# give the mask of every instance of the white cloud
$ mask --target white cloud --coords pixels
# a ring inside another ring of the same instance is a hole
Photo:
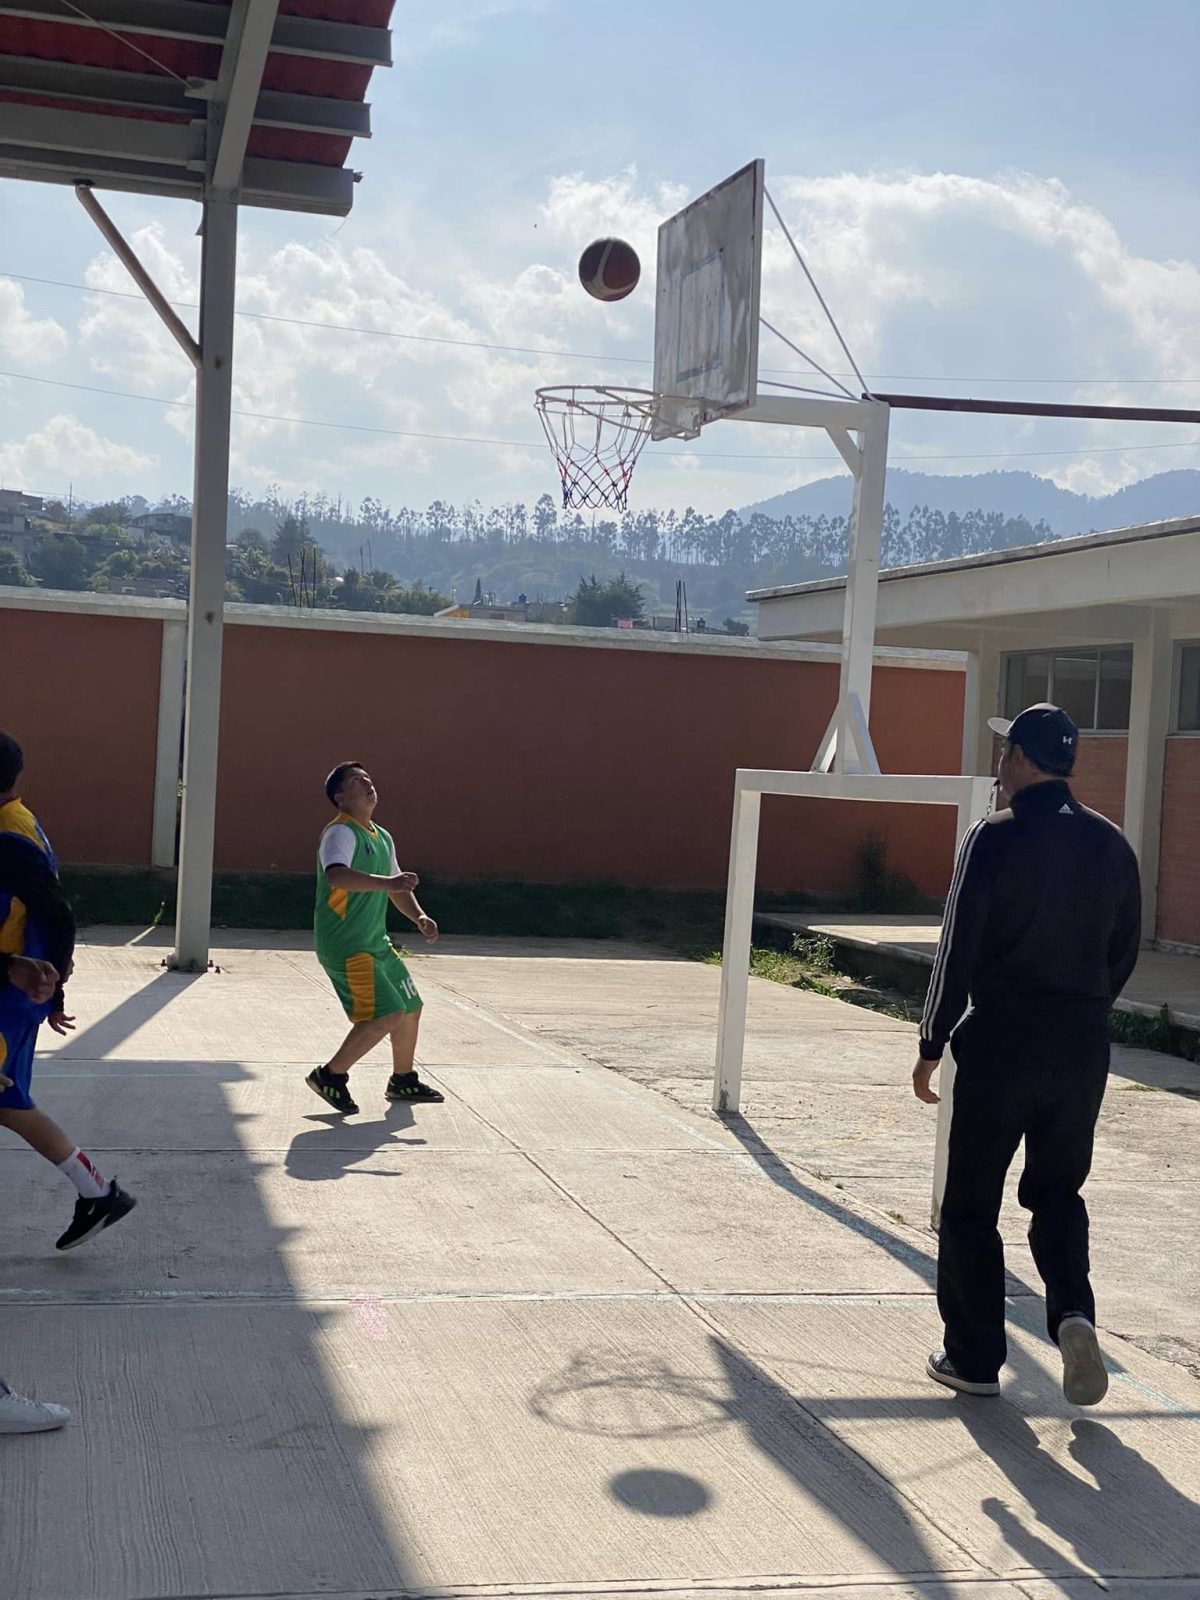
[[[48,366],[65,354],[69,346],[69,337],[66,330],[55,319],[35,317],[27,308],[23,286],[12,279],[0,277],[0,355],[27,366]]]
[[[234,419],[234,480],[405,498],[533,497],[553,484],[532,408],[534,388],[555,382],[648,384],[652,351],[656,228],[690,197],[680,186],[644,182],[633,169],[610,175],[559,174],[542,191],[532,243],[516,243],[504,218],[480,217],[473,246],[431,250],[418,213],[386,251],[330,238],[263,249],[244,231],[238,305],[283,321],[238,319],[234,402],[238,410],[376,425],[416,433],[481,435],[512,442],[496,447],[328,431],[262,418]],[[1060,183],[1019,174],[988,178],[936,173],[903,175],[772,176],[770,185],[861,365],[878,387],[1163,404],[1195,391],[1158,382],[1200,374],[1200,273],[1194,263],[1139,258],[1102,213],[1077,201]],[[1165,447],[1187,430],[1113,423],[1047,422],[906,412],[893,420],[892,458],[956,458],[911,462],[934,472],[1022,466],[1098,494],[1152,471],[1197,463],[1195,455]],[[649,451],[634,482],[634,502],[664,503],[683,492],[704,510],[744,504],[842,468],[824,436],[805,430],[729,426],[707,429],[692,457]],[[190,400],[191,374],[173,341],[144,302],[96,295],[79,321],[79,341],[94,376],[110,385]],[[764,250],[764,312],[826,364],[841,373],[847,365],[779,229],[769,227]],[[606,233],[626,237],[642,256],[643,282],[626,302],[602,306],[578,286],[575,263],[583,244]],[[135,246],[171,299],[195,301],[198,252],[191,237],[152,226],[134,234]],[[1001,384],[999,380],[1092,376],[1155,379],[1135,386]],[[129,290],[124,270],[105,253],[86,269],[93,288]],[[763,333],[762,368],[798,369],[797,357]],[[1006,451],[1063,449],[1069,455],[985,460]],[[163,412],[167,427],[190,434],[190,411]],[[476,24],[489,7],[462,5],[450,20]],[[381,337],[299,324],[388,330],[413,337]],[[473,346],[520,346],[532,354]],[[721,460],[758,454],[783,460]]]
[[[85,271],[85,282],[98,293],[90,296],[79,326],[79,338],[92,372],[121,386],[190,400],[193,376],[188,360],[149,303],[144,299],[117,258],[105,251],[91,259]],[[195,333],[198,313],[186,307],[198,300],[198,249],[194,251],[194,265],[168,242],[163,228],[157,222],[134,231],[130,244],[165,297],[176,305],[185,324]]]
[[[0,443],[0,482],[36,493],[61,493],[70,481],[86,486],[88,493],[96,496],[136,492],[140,476],[152,468],[155,458],[103,436],[71,414],[57,414],[21,439]]]

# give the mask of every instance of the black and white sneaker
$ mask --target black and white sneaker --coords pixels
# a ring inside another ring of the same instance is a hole
[[[80,1198],[77,1202],[71,1224],[55,1243],[59,1251],[74,1249],[128,1214],[137,1204],[136,1198],[120,1188],[114,1178],[106,1194],[97,1199]]]
[[[960,1376],[943,1349],[932,1353],[927,1360],[926,1372],[936,1382],[962,1393],[978,1396],[992,1397],[1000,1395],[1000,1385],[998,1380],[979,1382],[971,1381]]]
[[[309,1087],[335,1110],[343,1114],[355,1114],[360,1109],[351,1096],[348,1086],[348,1074],[335,1075],[329,1072],[326,1066],[322,1065],[313,1070],[305,1079]]]
[[[387,1100],[397,1102],[414,1102],[443,1103],[444,1095],[435,1088],[421,1081],[416,1070],[402,1075],[393,1074],[386,1085],[385,1096]]]
[[[1104,1398],[1108,1388],[1108,1376],[1099,1347],[1094,1326],[1084,1315],[1073,1314],[1064,1317],[1059,1325],[1057,1338],[1064,1365],[1063,1376],[1064,1395],[1069,1402],[1078,1406],[1094,1405]]]

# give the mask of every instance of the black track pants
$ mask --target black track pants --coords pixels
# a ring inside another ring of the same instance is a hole
[[[1107,1016],[1099,1007],[1018,1008],[1005,1015],[971,1013],[951,1040],[957,1066],[947,1180],[939,1233],[938,1304],[945,1327],[945,1348],[959,1375],[973,1381],[991,1381],[1006,1360],[1004,1256],[997,1225],[1006,1175],[1021,1139],[1025,1138],[1025,1166],[1019,1189],[1020,1204],[1032,1213],[1029,1240],[1036,1266],[1045,1284],[1048,1332],[1054,1340],[1062,1317],[1075,1312],[1095,1320],[1095,1303],[1089,1279],[1088,1216],[1081,1190],[1090,1170],[1095,1126],[1105,1090],[1109,1060]]]

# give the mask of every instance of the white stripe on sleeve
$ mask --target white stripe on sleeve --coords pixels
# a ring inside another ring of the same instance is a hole
[[[944,994],[946,971],[954,937],[959,898],[970,860],[986,822],[982,819],[973,825],[963,839],[947,899],[942,932],[921,1024],[921,1037],[928,1039]]]

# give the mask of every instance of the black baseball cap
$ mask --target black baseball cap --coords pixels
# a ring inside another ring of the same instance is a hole
[[[1075,723],[1063,710],[1049,703],[1040,703],[1024,709],[1015,719],[993,718],[987,722],[991,730],[1022,750],[1036,765],[1046,771],[1067,776],[1073,767],[1077,751],[1079,731]]]

